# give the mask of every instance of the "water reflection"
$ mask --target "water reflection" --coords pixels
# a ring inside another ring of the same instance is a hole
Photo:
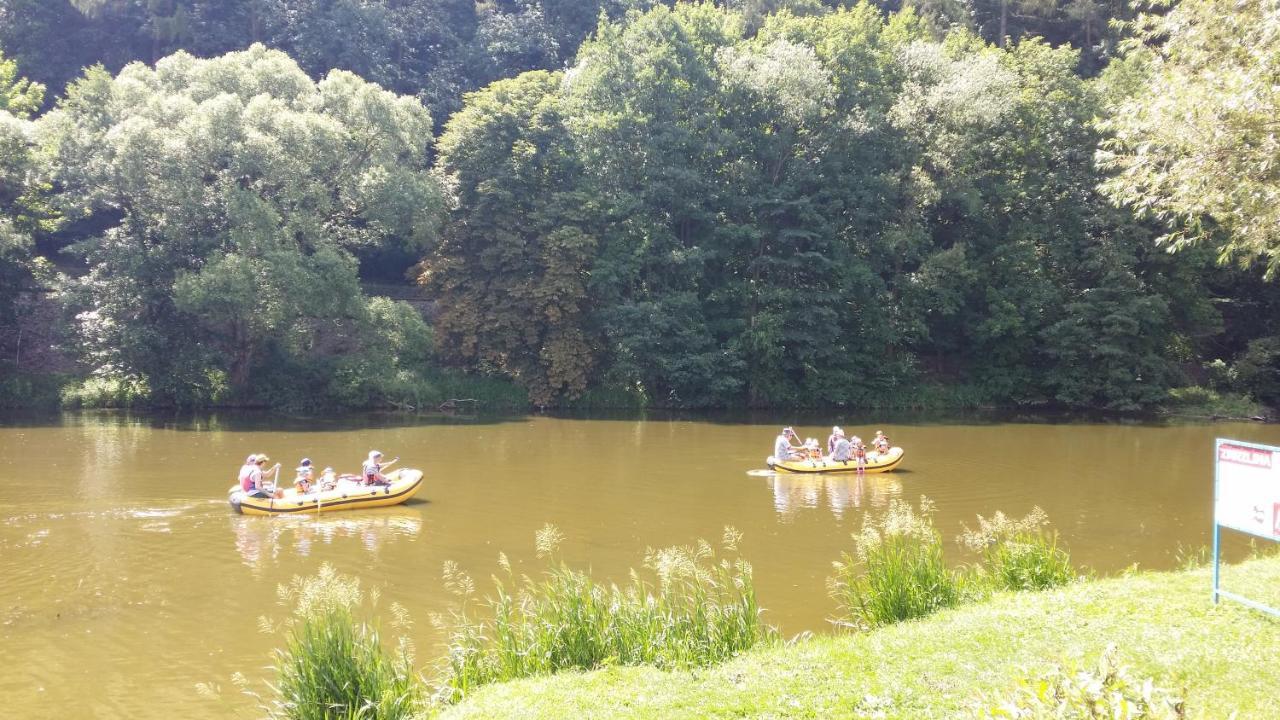
[[[801,509],[815,509],[825,505],[837,519],[841,519],[847,510],[866,507],[883,508],[891,498],[902,497],[902,482],[889,473],[864,475],[817,475],[771,474],[766,481],[772,491],[775,510],[784,521],[791,521]]]
[[[396,539],[415,540],[421,533],[423,520],[419,512],[412,509],[399,508],[371,513],[358,513],[271,518],[235,516],[231,520],[236,549],[244,565],[257,574],[265,567],[278,562],[282,549],[292,556],[307,557],[320,545],[335,545],[347,540],[357,540],[364,551],[376,558],[386,544]]]

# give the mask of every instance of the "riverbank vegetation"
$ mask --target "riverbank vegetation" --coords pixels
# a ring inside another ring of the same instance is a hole
[[[1190,571],[1141,573],[1077,583],[1042,592],[1000,592],[982,602],[958,606],[915,621],[895,624],[868,632],[815,637],[751,651],[723,664],[695,673],[620,667],[525,680],[486,687],[440,716],[450,720],[518,715],[533,719],[579,716],[624,718],[843,717],[922,718],[993,717],[1099,717],[1090,708],[1128,710],[1129,714],[1101,716],[1173,718],[1270,717],[1280,668],[1257,660],[1258,649],[1280,643],[1280,625],[1265,615],[1232,603],[1210,603],[1210,571],[1204,567]],[[1280,560],[1270,557],[1226,568],[1227,582],[1248,596],[1278,602],[1275,590],[1280,579]],[[1063,690],[1060,697],[1040,693],[1041,688]],[[1135,713],[1148,704],[1150,715]]]
[[[1266,213],[1275,190],[1266,125],[1275,101],[1266,73],[1280,18],[1266,3],[1187,0],[1155,15],[1075,2],[1034,8],[979,2],[899,9],[898,3],[784,2],[753,5],[567,0],[478,5],[431,0],[367,3],[0,0],[0,388],[3,406],[52,402],[43,385],[8,379],[53,376],[65,405],[266,406],[304,412],[371,406],[420,407],[483,396],[513,407],[908,407],[940,404],[1057,406],[1142,411],[1170,403],[1169,390],[1199,385],[1266,404],[1280,402],[1280,306]]]
[[[836,563],[833,591],[852,581],[890,596],[935,594],[926,611],[870,623],[864,608],[840,601],[835,634],[782,640],[762,622],[749,567],[743,560],[718,559],[707,544],[648,553],[647,581],[637,572],[625,587],[604,586],[553,557],[557,531],[549,527],[538,533],[539,552],[550,563],[540,577],[516,577],[503,557],[494,592],[476,607],[472,579],[448,567],[445,580],[459,596],[461,610],[436,620],[450,637],[447,656],[419,679],[408,670],[414,649],[403,640],[384,648],[371,624],[354,613],[371,609],[357,581],[324,568],[316,578],[300,579],[281,589],[282,602],[294,612],[285,648],[277,653],[278,694],[258,701],[283,717],[309,717],[301,709],[325,702],[366,707],[367,717],[480,717],[582,714],[621,717],[831,716],[850,713],[898,717],[1094,717],[1102,709],[1122,711],[1121,717],[1208,717],[1211,709],[1250,718],[1265,709],[1276,675],[1248,662],[1254,649],[1280,637],[1272,620],[1240,606],[1209,603],[1209,569],[1201,562],[1177,573],[1135,573],[1107,580],[1080,579],[1038,511],[1018,520],[998,513],[959,539],[980,558],[949,576],[959,591],[948,593],[926,573],[883,574],[885,538],[899,539],[897,555],[931,556],[935,544],[926,513],[901,504],[875,519],[857,536],[864,560]],[[1280,562],[1273,554],[1224,569],[1227,586],[1265,601],[1274,601]],[[319,677],[297,684],[329,662],[341,666],[339,689]],[[405,609],[392,605],[394,626],[408,627]],[[740,537],[729,529],[724,543],[730,553]],[[340,646],[345,657],[329,657]]]
[[[570,670],[590,670],[609,665],[647,665],[670,669],[691,669],[721,662],[759,644],[772,641],[776,633],[761,620],[750,565],[743,559],[720,558],[705,540],[692,547],[674,547],[648,551],[642,573],[633,571],[628,584],[606,586],[555,558],[560,537],[555,527],[547,526],[537,534],[537,555],[550,563],[539,578],[515,577],[504,554],[499,560],[504,576],[494,576],[495,592],[484,600],[477,614],[468,605],[475,602],[473,581],[452,566],[446,567],[445,583],[462,599],[462,609],[441,623],[449,635],[447,668],[439,697],[446,703],[456,702],[483,685]],[[722,551],[735,554],[740,534],[726,527]]]

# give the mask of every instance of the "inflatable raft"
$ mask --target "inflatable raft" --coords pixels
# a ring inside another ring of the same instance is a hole
[[[780,461],[771,455],[766,461],[770,469],[776,472],[797,473],[856,473],[858,469],[856,460],[842,461],[833,461],[826,457],[815,460],[794,460]],[[872,451],[867,453],[866,461],[863,473],[879,473],[891,471],[901,464],[905,451],[900,447],[893,447],[884,453]]]
[[[240,513],[248,515],[280,515],[314,513],[389,506],[403,503],[417,493],[423,483],[423,473],[418,470],[406,468],[387,473],[388,485],[365,485],[349,480],[339,480],[336,489],[299,494],[292,488],[283,490],[282,497],[272,497],[262,498],[250,497],[237,486],[233,486],[229,492],[229,501],[232,508]]]

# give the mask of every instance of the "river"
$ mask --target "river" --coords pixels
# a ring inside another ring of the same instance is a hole
[[[1280,426],[1024,418],[896,416],[816,418],[796,429],[825,443],[832,419],[866,438],[880,428],[907,451],[901,471],[862,477],[781,477],[760,471],[784,416],[716,416],[685,418],[456,418],[431,420],[372,414],[331,423],[231,414],[176,418],[86,412],[52,417],[0,417],[0,655],[5,661],[0,686],[6,716],[29,718],[254,717],[256,704],[230,681],[236,671],[262,691],[280,635],[259,630],[259,617],[283,618],[276,586],[327,562],[380,591],[383,609],[396,601],[410,610],[420,666],[440,655],[440,639],[429,618],[457,607],[440,580],[442,564],[451,559],[476,578],[482,592],[502,550],[519,572],[537,573],[533,534],[547,522],[565,534],[562,556],[604,578],[625,579],[628,568],[641,566],[645,548],[718,539],[727,524],[744,532],[741,553],[752,562],[765,618],[789,636],[805,631],[825,632],[833,609],[823,581],[863,519],[893,498],[934,500],[937,525],[962,561],[953,538],[980,513],[1024,514],[1037,505],[1044,509],[1077,563],[1105,575],[1130,567],[1174,568],[1178,549],[1206,545],[1210,539],[1213,439],[1220,436],[1280,445]],[[231,513],[224,496],[246,454],[264,451],[290,469],[303,457],[352,472],[372,447],[426,472],[427,483],[417,499],[404,506],[310,517],[244,517]]]

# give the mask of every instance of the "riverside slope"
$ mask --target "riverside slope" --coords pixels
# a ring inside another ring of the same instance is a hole
[[[1107,645],[1115,642],[1132,678],[1152,677],[1157,685],[1184,699],[1189,718],[1276,718],[1276,687],[1280,687],[1280,665],[1273,656],[1280,643],[1280,621],[1225,600],[1215,607],[1210,600],[1210,570],[1204,568],[1181,572],[1149,573],[1079,583],[1057,590],[1035,593],[1002,593],[989,600],[873,632],[802,639],[786,647],[761,648],[715,668],[670,673],[651,668],[615,668],[516,681],[485,688],[441,716],[449,719],[507,717],[536,718],[828,718],[973,718],[979,698],[1011,695],[1019,678],[1036,677],[1058,664],[1092,668]],[[1224,587],[1276,606],[1280,604],[1280,558],[1267,558],[1223,568]]]

